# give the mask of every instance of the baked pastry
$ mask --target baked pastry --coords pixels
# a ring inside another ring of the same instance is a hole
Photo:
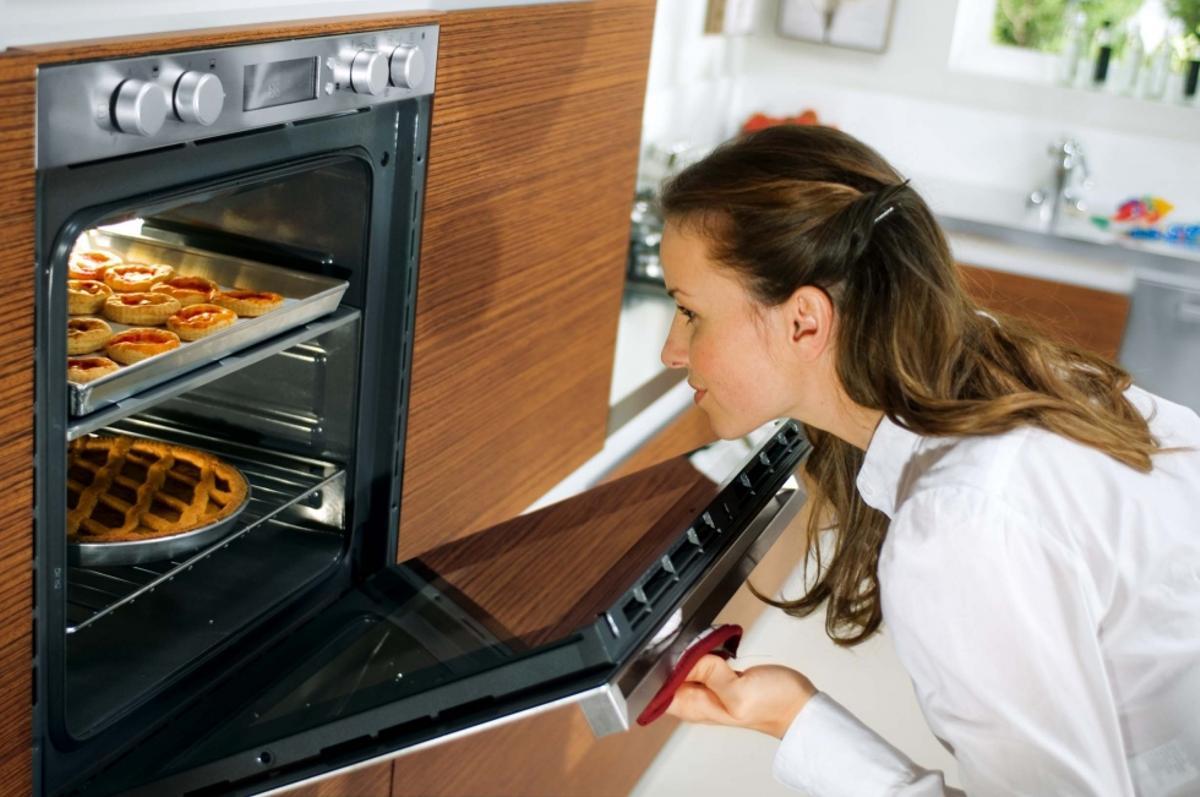
[[[102,280],[108,268],[122,264],[121,258],[111,251],[95,248],[76,251],[69,256],[68,265],[69,279],[86,280]]]
[[[68,370],[67,374],[69,382],[86,383],[97,379],[119,370],[120,366],[110,358],[99,356],[68,358]]]
[[[68,321],[67,342],[67,354],[72,355],[78,355],[93,352],[101,349],[112,336],[113,331],[109,324],[99,318],[73,318]]]
[[[238,317],[232,310],[210,304],[195,304],[184,308],[167,319],[166,327],[185,341],[197,340],[232,325]]]
[[[230,309],[241,317],[257,317],[280,307],[283,302],[283,297],[277,293],[265,291],[230,290],[220,291],[213,296],[212,303]]]
[[[178,275],[156,284],[151,288],[151,292],[161,292],[172,296],[178,300],[183,307],[209,302],[220,287],[216,283],[204,277]]]
[[[180,347],[180,340],[176,334],[167,330],[143,327],[130,329],[116,334],[109,339],[105,347],[106,354],[118,363],[129,365]]]
[[[174,270],[171,266],[163,264],[156,264],[150,265],[138,263],[127,263],[111,267],[104,273],[104,282],[115,291],[124,292],[146,291],[155,284],[170,279],[174,274]]]
[[[165,322],[168,317],[179,311],[180,305],[176,299],[163,293],[139,292],[114,294],[107,299],[104,306],[104,315],[109,319],[118,323],[143,326],[159,325]]]
[[[113,294],[113,290],[102,282],[95,280],[82,280],[70,279],[68,283],[68,313],[72,315],[90,315],[101,311],[107,298]]]
[[[124,436],[107,437],[84,437],[71,442],[68,453],[67,539],[70,543],[85,544],[133,541],[169,537],[216,523],[235,513],[249,497],[249,486],[238,470],[211,454],[182,446]]]

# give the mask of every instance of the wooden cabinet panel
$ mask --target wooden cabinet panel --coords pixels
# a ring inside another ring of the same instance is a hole
[[[392,785],[392,762],[383,762],[330,777],[309,785],[297,787],[284,792],[285,797],[389,797]]]
[[[654,9],[653,0],[608,1],[448,14],[442,20],[438,86],[431,139],[417,309],[399,553],[402,561],[513,516],[603,447],[608,409],[607,401],[620,305]]]
[[[391,797],[614,797],[628,793],[678,723],[671,718],[625,733],[596,739],[578,707],[566,706],[396,759]]]
[[[0,793],[19,795],[32,789],[32,671],[32,578],[33,426],[34,284],[34,191],[33,168],[34,70],[27,64],[0,57],[0,252],[0,281],[5,287],[0,302],[4,324],[0,326],[0,349],[6,353],[0,366],[0,534],[0,686]]]
[[[967,289],[980,305],[1027,321],[1049,334],[1076,344],[1115,361],[1118,353],[1129,311],[1129,296],[1084,287],[970,266],[962,264],[961,269]]]

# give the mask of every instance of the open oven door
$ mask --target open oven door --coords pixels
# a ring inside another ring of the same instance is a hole
[[[309,779],[352,765],[395,756],[566,703],[578,703],[598,735],[627,730],[665,681],[680,650],[710,623],[806,499],[793,472],[811,448],[794,420],[773,425],[762,445],[723,441],[452,542],[378,572],[201,696],[192,706],[80,789],[84,794],[251,794]]]

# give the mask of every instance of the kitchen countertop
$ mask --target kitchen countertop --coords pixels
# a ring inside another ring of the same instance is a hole
[[[1180,280],[1200,280],[1200,248],[1153,241],[1142,241],[1096,227],[1082,214],[1063,211],[1053,235],[1042,230],[1034,214],[1026,208],[1025,195],[1016,190],[958,182],[929,176],[912,178],[914,187],[924,197],[947,233],[955,259],[964,263],[1120,293],[1130,293],[1139,275],[1167,273]],[[1107,207],[1101,199],[1092,200],[1098,209]]]

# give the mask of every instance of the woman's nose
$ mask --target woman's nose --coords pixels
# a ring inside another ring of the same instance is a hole
[[[674,322],[661,351],[661,360],[667,368],[682,368],[687,367],[687,348],[682,336],[678,330],[679,324]]]

